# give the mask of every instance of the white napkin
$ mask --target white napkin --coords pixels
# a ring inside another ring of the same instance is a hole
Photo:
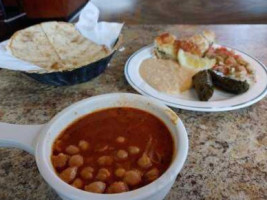
[[[102,22],[98,22],[99,16],[99,11],[97,7],[93,3],[89,2],[83,9],[80,15],[79,20],[76,25],[77,30],[85,37],[98,44],[107,46],[108,48],[112,48],[119,36],[122,28],[123,24],[117,23]],[[35,65],[19,59],[11,55],[6,48],[8,41],[0,42],[0,68],[2,68],[19,71],[43,71],[45,70]]]
[[[83,36],[100,45],[104,45],[109,48],[111,49],[115,43],[119,36],[123,25],[122,23],[99,22],[98,23],[99,15],[99,9],[91,2],[89,2],[83,9],[80,14],[79,21],[75,24],[76,27],[80,32]]]

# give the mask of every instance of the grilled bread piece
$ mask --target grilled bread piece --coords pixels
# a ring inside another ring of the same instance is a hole
[[[176,42],[176,38],[174,35],[167,33],[165,33],[155,38],[155,55],[159,58],[165,59],[169,59],[176,60],[177,55],[177,51],[175,43]]]
[[[209,31],[205,31],[201,34],[198,34],[193,36],[189,38],[185,38],[180,40],[177,40],[175,36],[171,34],[167,33],[165,33],[155,38],[155,55],[159,58],[166,59],[170,59],[177,60],[177,54],[179,50],[179,49],[183,49],[185,51],[199,56],[203,56],[205,52],[209,49],[210,45],[214,42],[215,38],[215,34],[213,32]]]
[[[205,55],[203,54],[209,49],[210,45],[212,45],[215,39],[215,35],[214,32],[209,31],[205,31],[200,34],[197,34],[187,39],[196,45],[199,49],[201,53],[201,55]]]
[[[215,41],[216,36],[214,32],[209,30],[205,30],[202,32],[202,36],[206,38],[208,41],[211,46]]]

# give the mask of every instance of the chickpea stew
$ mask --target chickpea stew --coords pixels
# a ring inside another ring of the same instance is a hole
[[[172,161],[174,150],[174,144],[173,139],[167,127],[160,119],[149,113],[138,109],[125,107],[120,107],[101,110],[87,115],[77,120],[66,128],[55,141],[53,145],[51,160],[56,172],[61,179],[72,186],[89,192],[100,193],[119,193],[134,190],[144,186],[152,182],[161,176],[168,168]]]

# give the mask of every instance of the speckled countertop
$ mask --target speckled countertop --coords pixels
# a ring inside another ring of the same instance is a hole
[[[247,108],[235,111],[220,113],[203,113],[186,111],[174,109],[183,121],[188,131],[190,142],[190,148],[188,158],[184,167],[171,191],[165,200],[212,199],[254,199],[267,199],[267,97],[262,100],[254,105]],[[196,26],[137,25],[125,27],[123,31],[125,51],[116,54],[107,70],[102,75],[87,83],[66,87],[54,87],[41,84],[20,73],[4,70],[0,70],[0,121],[19,124],[35,124],[48,122],[56,113],[76,101],[95,95],[113,92],[135,92],[126,82],[123,72],[124,65],[128,57],[139,48],[152,42],[154,37],[160,32],[169,31],[182,35],[188,35],[205,28],[209,28],[215,31],[220,42],[240,49],[260,59],[263,63],[267,64],[267,25],[256,25]],[[55,200],[59,199],[56,193],[47,185],[39,174],[33,156],[23,151],[12,148],[0,148],[0,200]]]

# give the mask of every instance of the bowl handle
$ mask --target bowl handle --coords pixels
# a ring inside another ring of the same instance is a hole
[[[32,154],[34,154],[35,139],[44,125],[19,125],[4,123],[0,122],[0,146],[9,147],[16,147],[24,150]]]

